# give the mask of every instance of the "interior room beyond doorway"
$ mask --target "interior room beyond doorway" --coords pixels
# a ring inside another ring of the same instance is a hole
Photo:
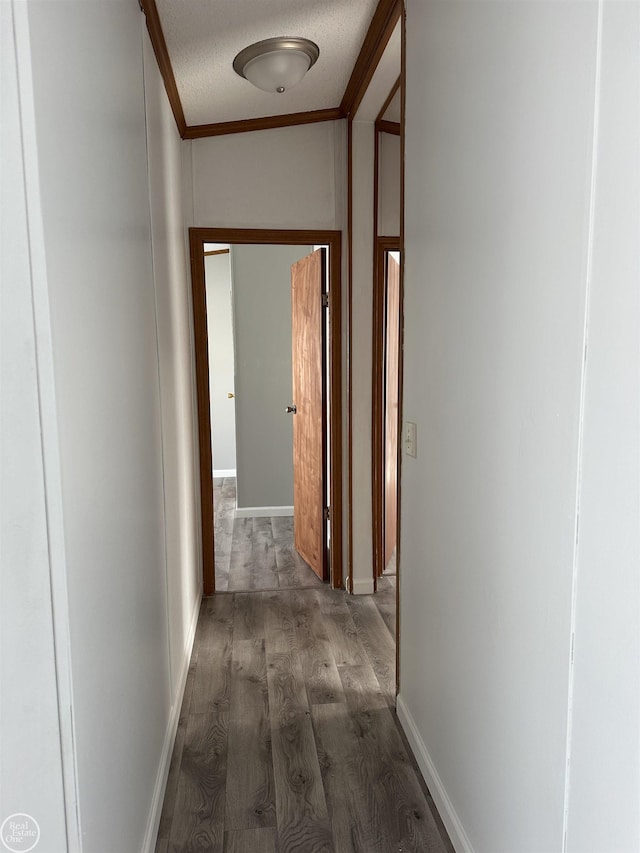
[[[239,591],[314,586],[322,582],[294,545],[294,429],[292,365],[292,268],[319,247],[307,245],[224,244],[204,243],[214,501],[215,581],[217,591]]]
[[[340,232],[264,231],[226,229],[190,229],[200,448],[204,592],[314,586],[326,580],[338,588],[342,585],[340,337]],[[304,514],[303,524],[294,523],[293,512]],[[299,304],[300,294],[305,294],[309,304]],[[327,464],[335,448],[335,464]]]

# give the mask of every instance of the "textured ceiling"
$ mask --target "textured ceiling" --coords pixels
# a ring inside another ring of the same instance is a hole
[[[216,123],[335,107],[339,105],[377,5],[377,0],[156,0],[158,11],[187,124],[194,125]],[[254,42],[276,36],[301,36],[317,42],[321,56],[299,85],[283,94],[271,94],[260,91],[233,71],[232,61],[241,49]]]

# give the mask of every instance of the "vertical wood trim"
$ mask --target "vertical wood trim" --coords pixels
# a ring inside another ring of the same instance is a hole
[[[214,535],[214,509],[209,385],[208,340],[206,305],[204,254],[204,242],[198,235],[196,229],[190,229],[189,235],[192,287],[194,335],[198,421],[199,456],[200,464],[199,478],[200,482],[203,567],[203,595],[212,595],[215,590]]]
[[[379,0],[371,22],[345,91],[340,107],[341,112],[351,118],[356,112],[361,102],[403,9],[402,0]]]
[[[204,243],[307,245],[328,245],[330,250],[329,275],[330,298],[330,417],[328,426],[332,445],[331,474],[329,489],[331,508],[330,578],[332,586],[341,587],[343,580],[342,463],[342,373],[341,302],[342,298],[341,265],[342,231],[306,230],[197,228],[189,228],[193,304],[194,342],[195,350],[201,497],[204,595],[211,595],[215,590],[214,532],[214,509],[211,440],[207,327],[204,261]]]
[[[331,585],[335,588],[341,588],[343,584],[343,515],[342,476],[343,443],[342,438],[342,288],[341,282],[342,270],[342,234],[338,232],[339,237],[330,245],[329,272],[329,313],[330,355],[329,374],[330,396],[330,466],[331,476],[329,485],[331,514],[330,527],[331,531],[330,550],[330,571]]]
[[[384,431],[382,427],[381,415],[383,407],[384,348],[382,335],[385,329],[385,319],[382,300],[384,291],[384,269],[380,269],[385,263],[379,256],[378,230],[379,224],[379,175],[380,135],[376,127],[374,131],[374,169],[373,182],[374,190],[373,213],[373,267],[372,354],[372,474],[371,478],[372,498],[372,564],[374,591],[377,591],[377,580],[381,572],[384,522],[383,524],[384,501],[382,499],[382,461],[384,457]],[[382,287],[379,286],[382,271]]]
[[[147,27],[160,73],[162,77],[167,95],[180,136],[184,139],[187,128],[186,121],[170,59],[155,0],[140,0],[142,10],[145,16]]]
[[[386,352],[385,345],[388,321],[385,306],[386,293],[385,260],[385,252],[394,250],[401,251],[401,237],[376,236],[374,240],[374,252],[372,370],[372,504],[373,566],[374,588],[377,588],[377,578],[384,572],[385,530],[385,462],[386,445],[384,383],[386,368],[385,356]]]
[[[352,399],[352,338],[353,246],[353,140],[352,117],[347,120],[348,162],[347,168],[348,180],[347,220],[348,242],[347,342],[347,410],[348,492],[348,545],[347,588],[349,592],[353,592],[353,446],[352,423],[353,412]]]
[[[401,154],[400,247],[400,317],[398,415],[398,459],[397,470],[398,474],[397,513],[396,590],[396,696],[400,690],[400,621],[401,617],[400,596],[401,574],[401,537],[402,467],[402,432],[403,410],[404,360],[404,302],[405,236],[405,114],[406,90],[406,10],[403,9],[401,39],[401,132],[400,136]]]

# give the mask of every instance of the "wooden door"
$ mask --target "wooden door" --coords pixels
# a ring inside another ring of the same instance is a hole
[[[294,264],[291,269],[293,400],[296,409],[293,419],[294,517],[294,547],[323,581],[327,575],[326,528],[325,512],[326,500],[325,476],[326,464],[325,420],[326,416],[325,331],[322,302],[326,265],[326,249],[319,249]]]
[[[384,531],[384,567],[386,568],[392,556],[397,540],[398,445],[399,395],[399,344],[400,292],[400,265],[391,254],[386,254],[386,310],[385,373],[385,455],[384,514],[385,518]]]

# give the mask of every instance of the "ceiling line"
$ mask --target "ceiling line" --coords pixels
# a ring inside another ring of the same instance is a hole
[[[191,139],[291,126],[346,118],[353,115],[359,106],[403,9],[403,0],[379,0],[340,105],[334,108],[199,125],[187,125],[159,16],[156,0],[141,0],[141,6],[146,18],[147,27],[161,75],[181,139]]]
[[[156,59],[164,84],[167,95],[180,136],[184,139],[187,126],[185,117],[169,55],[155,0],[141,0],[141,7],[146,19],[147,28],[154,51]]]
[[[329,108],[303,112],[285,114],[265,117],[208,124],[187,126],[183,139],[194,139],[221,135],[299,125],[339,119],[345,117],[339,108]]]
[[[376,121],[380,121],[383,120],[384,115],[395,95],[399,88],[401,84],[401,74],[391,89],[388,96],[380,110],[377,117]]]
[[[340,106],[346,116],[351,116],[355,114],[361,102],[403,10],[403,0],[379,0],[378,4],[346,89]]]

